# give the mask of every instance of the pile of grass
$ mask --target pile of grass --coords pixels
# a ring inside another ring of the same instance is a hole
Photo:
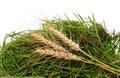
[[[1,68],[0,75],[3,76],[39,76],[43,77],[60,78],[81,78],[81,77],[85,78],[98,77],[96,78],[103,77],[107,78],[114,77],[119,77],[120,73],[120,54],[119,56],[120,48],[120,34],[115,34],[115,32],[109,33],[108,32],[105,27],[101,24],[97,23],[93,16],[91,19],[89,16],[87,20],[84,20],[80,15],[76,15],[76,16],[78,20],[77,21],[71,20],[68,17],[66,20],[62,19],[44,20],[43,26],[43,30],[24,31],[17,33],[11,33],[6,36],[2,46],[1,48],[0,57],[0,70]]]

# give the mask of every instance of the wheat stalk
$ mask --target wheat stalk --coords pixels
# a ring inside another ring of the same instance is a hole
[[[96,62],[99,62],[96,65],[101,66],[101,65],[105,67],[104,69],[110,69],[112,71],[114,70],[114,71],[120,72],[120,70],[117,70],[117,69],[113,68],[100,61],[97,59],[91,56],[88,54],[86,52],[80,49],[80,48],[78,44],[69,39],[60,32],[58,30],[55,30],[54,28],[51,27],[48,28],[52,34],[54,35],[60,39],[66,44],[71,47],[71,49],[77,50],[76,51],[79,51],[82,52],[83,54],[96,61]],[[102,64],[100,65],[100,64]]]

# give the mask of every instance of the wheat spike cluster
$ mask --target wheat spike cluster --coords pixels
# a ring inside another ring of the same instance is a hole
[[[53,48],[52,49],[48,49],[50,48],[43,50],[42,50],[38,48],[37,47],[36,51],[33,52],[36,53],[37,53],[41,55],[46,55],[57,58],[62,59],[70,60],[81,61],[85,63],[93,64],[98,66],[106,70],[117,74],[120,75],[119,72],[120,74],[120,70],[113,68],[102,62],[97,59],[96,59],[85,52],[86,51],[81,50],[78,44],[74,42],[70,39],[69,39],[60,32],[52,27],[50,27],[48,28],[51,33],[62,41],[67,45],[71,47],[70,48],[76,51],[82,52],[83,54],[87,56],[93,60],[95,61],[92,61],[88,60],[81,56],[78,56],[72,53],[71,53],[64,48],[60,45],[57,45],[59,44],[53,42],[49,40],[48,40],[41,35],[36,33],[32,33],[31,36],[36,40],[49,46]]]

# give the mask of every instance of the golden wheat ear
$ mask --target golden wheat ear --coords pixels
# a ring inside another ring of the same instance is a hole
[[[70,39],[69,39],[60,32],[59,31],[54,29],[55,28],[49,27],[50,32],[54,35],[60,39],[66,44],[72,48],[70,49],[73,49],[77,51],[79,51],[80,47],[79,49],[79,45],[74,42]]]
[[[80,61],[81,59],[81,58],[71,53],[68,53],[55,51],[51,49],[46,49],[44,50],[38,49],[34,52],[37,53],[38,53],[42,55],[49,55],[56,58],[69,60],[73,60]]]
[[[77,61],[81,61],[85,63],[93,64],[93,62],[87,61],[83,58],[74,54],[67,52],[66,53],[61,51],[60,52],[52,50],[53,49],[44,49],[46,50],[36,49],[38,50],[34,51],[34,53],[39,53],[41,55],[49,55],[49,56],[61,59],[72,60]]]
[[[33,38],[38,41],[47,45],[53,48],[54,50],[66,52],[65,48],[64,48],[61,46],[57,44],[56,43],[49,40],[45,38],[41,35],[36,33],[33,33],[31,34],[32,38]]]

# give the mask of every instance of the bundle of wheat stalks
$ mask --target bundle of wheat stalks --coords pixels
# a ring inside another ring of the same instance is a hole
[[[120,35],[118,34],[116,35],[115,33],[109,34],[106,30],[102,25],[97,23],[94,18],[92,18],[88,17],[89,21],[84,21],[80,15],[77,16],[77,17],[79,21],[64,20],[60,19],[50,20],[52,21],[46,20],[43,25],[43,29],[42,30],[38,30],[30,31],[27,33],[22,32],[18,33],[12,33],[8,35],[5,39],[5,40],[1,49],[0,60],[1,65],[0,67],[2,75],[3,76],[9,76],[7,75],[14,76],[32,76],[53,77],[64,78],[69,77],[73,78],[84,77],[119,77],[120,73],[120,64],[119,59],[120,61],[119,53],[119,49]],[[11,40],[11,42],[7,43],[6,44],[8,36]]]

